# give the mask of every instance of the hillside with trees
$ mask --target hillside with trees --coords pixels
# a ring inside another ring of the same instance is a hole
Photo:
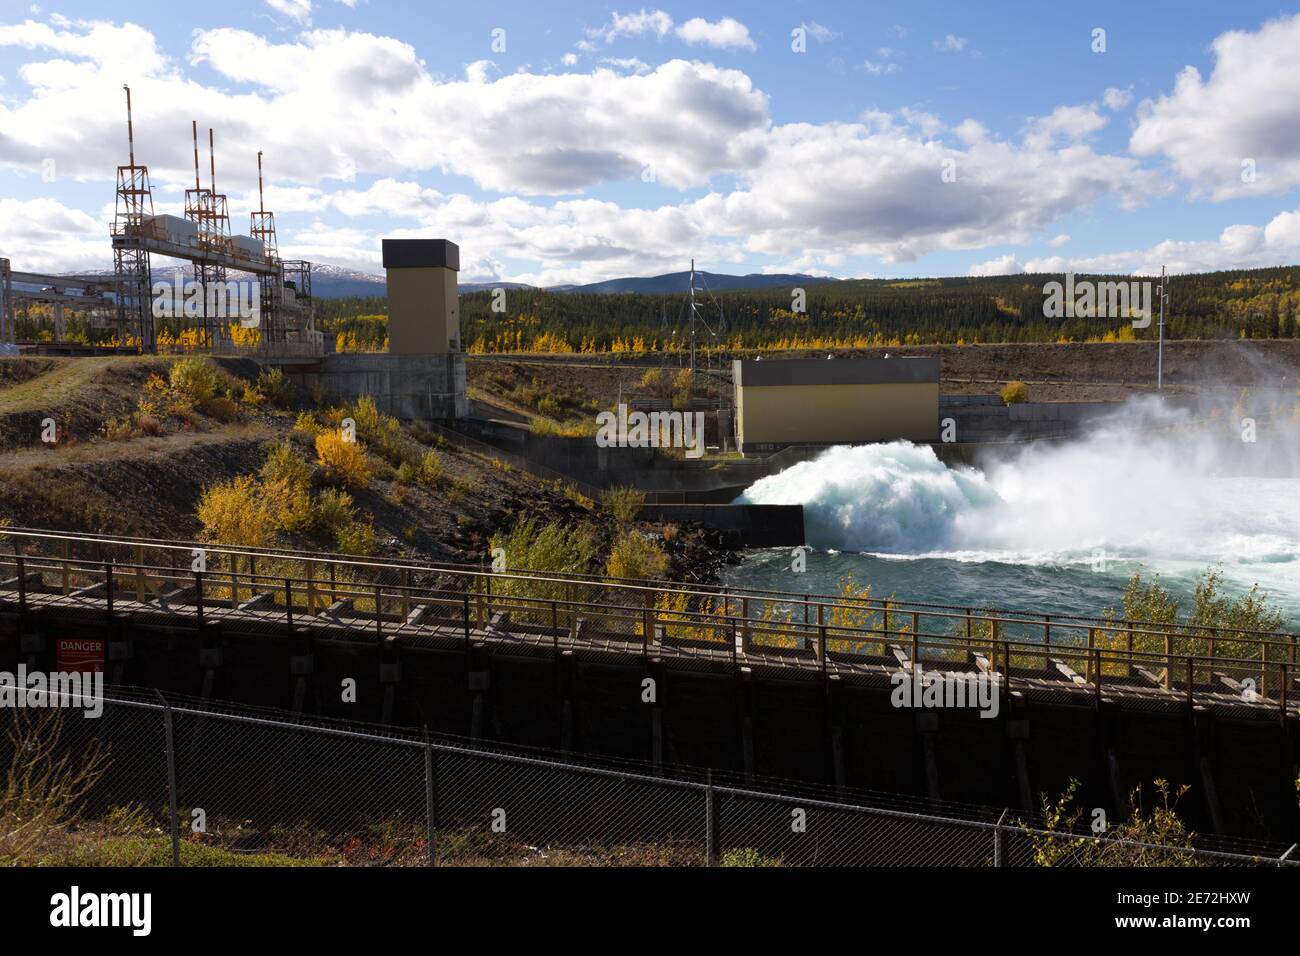
[[[807,286],[805,312],[792,311],[792,288],[738,290],[699,294],[700,311],[708,326],[697,331],[700,346],[760,350],[923,344],[1108,341],[1155,338],[1157,325],[1135,330],[1128,321],[1093,318],[1049,318],[1044,315],[1044,284],[1063,279],[1058,274],[902,280],[853,280]],[[491,291],[469,292],[461,296],[462,339],[470,352],[638,352],[671,350],[682,345],[688,334],[686,295],[576,294],[509,288],[503,313],[493,312]],[[1179,276],[1171,280],[1166,335],[1172,339],[1296,338],[1300,311],[1300,266]],[[382,349],[386,338],[386,307],[383,298],[346,298],[318,302],[318,326],[336,337],[340,349]],[[1075,281],[1149,281],[1146,277],[1078,276]]]

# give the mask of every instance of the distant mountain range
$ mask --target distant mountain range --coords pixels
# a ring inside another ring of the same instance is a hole
[[[580,285],[570,284],[547,287],[547,291],[581,294],[607,294],[630,293],[654,294],[685,293],[689,286],[689,273],[684,271],[651,277],[627,277]],[[334,298],[350,296],[381,296],[385,294],[383,277],[327,265],[313,267],[313,292],[319,298]],[[750,274],[741,276],[702,272],[696,272],[697,289],[716,291],[723,290],[798,286],[840,281],[836,279],[800,274]],[[533,287],[526,284],[510,282],[463,282],[458,286],[462,294],[500,288],[516,289]]]
[[[312,292],[317,298],[381,297],[386,294],[385,277],[331,265],[319,264],[312,267]],[[548,291],[582,294],[607,294],[630,293],[654,294],[685,293],[689,285],[689,273],[684,271],[651,277],[627,277],[580,285],[571,284],[549,287]],[[715,291],[733,289],[750,289],[809,285],[841,281],[837,279],[800,274],[751,274],[740,276],[696,271],[697,289]],[[465,282],[458,285],[462,294],[499,288],[516,289],[533,287],[526,284],[511,282]],[[193,273],[188,265],[153,269],[154,279],[186,278]],[[99,270],[93,274],[111,275],[111,271]]]
[[[652,277],[627,277],[583,285],[564,285],[552,287],[548,291],[599,294],[634,293],[650,294],[683,293],[689,288],[689,272],[684,271]],[[808,285],[840,281],[834,278],[797,274],[751,274],[738,276],[696,271],[697,290],[749,289]]]

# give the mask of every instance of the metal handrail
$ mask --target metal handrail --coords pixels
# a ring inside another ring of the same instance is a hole
[[[670,634],[671,625],[713,632],[718,639],[701,638],[697,643],[730,646],[733,658],[761,644],[764,634],[781,641],[798,640],[795,650],[812,651],[823,669],[833,657],[841,661],[866,655],[832,649],[831,644],[881,644],[883,656],[887,644],[909,645],[908,663],[925,665],[923,651],[965,651],[968,658],[987,649],[990,658],[979,668],[991,675],[1001,673],[1005,687],[1015,669],[1012,656],[1042,660],[1044,670],[1054,657],[1084,661],[1084,680],[1100,695],[1107,665],[1124,667],[1125,676],[1132,676],[1134,667],[1149,663],[1164,670],[1163,687],[1167,692],[1175,682],[1175,664],[1186,666],[1184,687],[1190,704],[1196,698],[1196,670],[1241,667],[1260,675],[1261,687],[1270,682],[1269,671],[1278,668],[1278,704],[1288,713],[1288,687],[1296,675],[1294,655],[1283,661],[1269,660],[1262,645],[1260,658],[1180,653],[1165,633],[1165,651],[1100,647],[1094,641],[1099,628],[1090,629],[1088,646],[1052,645],[997,636],[996,628],[987,636],[921,633],[915,616],[911,627],[862,627],[846,624],[756,620],[731,614],[729,602],[722,613],[664,609],[646,600],[644,607],[565,598],[491,592],[490,582],[496,575],[476,575],[473,601],[478,630],[500,610],[535,616],[549,610],[552,629],[569,633],[568,641],[578,639],[571,627],[581,613],[597,619],[639,622],[643,646],[660,645],[659,630],[672,642],[692,640]],[[196,614],[201,620],[205,603],[210,611],[222,601],[209,596],[213,590],[228,589],[230,608],[238,608],[240,591],[247,585],[251,598],[261,582],[275,583],[261,593],[286,596],[286,619],[293,608],[295,591],[306,594],[308,614],[315,614],[315,592],[336,602],[340,596],[373,600],[376,632],[384,635],[383,596],[400,603],[404,607],[435,604],[464,607],[464,630],[469,633],[470,592],[402,584],[376,584],[230,570],[192,572],[167,566],[108,562],[100,564],[81,559],[18,555],[0,558],[0,565],[16,564],[19,608],[41,603],[41,596],[69,597],[69,577],[74,574],[120,585],[118,601],[134,587],[138,600],[151,579],[194,584]],[[34,591],[27,578],[37,575],[37,588],[45,587],[43,573],[56,570],[63,575],[62,593]],[[602,632],[591,643],[617,636],[636,642],[635,627],[632,633],[616,635]],[[112,587],[106,587],[103,601],[112,617]],[[558,628],[561,607],[569,626]],[[407,626],[405,619],[397,617],[398,631]],[[99,595],[82,594],[85,599],[97,602]],[[1260,690],[1258,703],[1270,699]],[[528,629],[546,631],[544,623]]]
[[[268,557],[376,571],[418,571],[426,573],[477,576],[587,586],[596,585],[634,592],[668,592],[696,598],[723,598],[729,600],[771,600],[804,610],[847,608],[893,613],[920,614],[954,620],[995,621],[999,624],[1084,630],[1090,627],[1107,630],[1132,630],[1139,633],[1220,640],[1246,640],[1289,647],[1297,642],[1297,635],[1291,632],[1157,622],[1138,619],[1114,619],[1091,616],[956,605],[783,591],[757,588],[710,587],[651,579],[628,579],[580,573],[558,573],[523,569],[493,573],[471,564],[421,562],[407,559],[387,559],[380,561],[353,556],[281,549],[259,548],[116,535],[70,534],[43,529],[0,528],[0,536],[16,539],[24,538],[181,551],[203,550],[209,554],[259,558]]]

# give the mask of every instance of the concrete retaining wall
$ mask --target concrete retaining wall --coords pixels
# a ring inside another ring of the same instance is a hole
[[[465,357],[463,353],[419,355],[395,355],[387,353],[334,353],[325,356],[316,366],[285,367],[285,371],[307,389],[319,387],[330,402],[352,401],[362,396],[371,396],[381,411],[403,420],[430,421],[465,417],[468,413],[465,380]]]
[[[1017,691],[993,720],[972,709],[912,710],[891,706],[892,687],[886,675],[828,676],[812,669],[643,654],[638,644],[622,650],[551,653],[549,646],[519,642],[466,643],[455,636],[385,641],[303,617],[291,638],[279,626],[210,624],[200,636],[189,618],[168,624],[104,620],[103,614],[48,608],[30,615],[21,633],[17,613],[0,614],[0,669],[54,671],[56,637],[108,639],[108,682],[286,709],[363,722],[379,722],[508,743],[731,771],[956,801],[1030,809],[1041,792],[1059,796],[1073,779],[1080,781],[1077,806],[1106,808],[1113,820],[1123,817],[1120,802],[1136,786],[1158,777],[1193,788],[1179,804],[1195,832],[1210,832],[1216,815],[1229,833],[1291,842],[1300,837],[1294,782],[1299,753],[1295,718],[1282,722],[1274,714],[1212,715],[1176,700],[1096,707]],[[356,703],[341,702],[342,680],[356,680]],[[656,681],[656,701],[645,702],[642,681]]]

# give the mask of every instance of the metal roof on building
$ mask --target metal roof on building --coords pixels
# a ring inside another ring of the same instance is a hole
[[[939,383],[940,359],[932,357],[892,357],[886,358],[838,358],[758,360],[733,360],[733,381],[737,387],[867,384],[888,384]]]

